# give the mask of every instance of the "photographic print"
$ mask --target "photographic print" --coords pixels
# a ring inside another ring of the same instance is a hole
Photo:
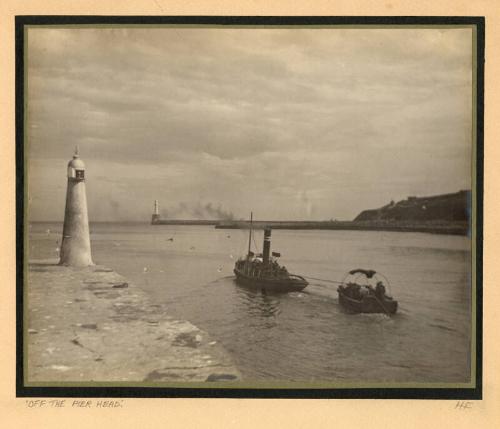
[[[18,19],[18,99],[18,175],[22,182],[19,211],[22,276],[18,285],[18,328],[22,346],[18,351],[18,391],[35,392],[29,389],[75,388],[79,395],[112,389],[115,395],[135,393],[171,396],[297,395],[414,397],[449,393],[478,396],[478,339],[482,205],[482,91],[482,37],[482,21],[471,19],[415,22],[315,19],[192,19],[92,20],[67,17],[59,20]]]

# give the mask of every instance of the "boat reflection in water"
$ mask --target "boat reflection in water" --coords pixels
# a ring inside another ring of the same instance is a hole
[[[259,290],[256,288],[248,287],[240,284],[234,280],[238,289],[238,294],[240,298],[240,309],[244,311],[251,322],[250,325],[257,330],[263,330],[275,328],[277,324],[278,316],[282,313],[281,302],[281,295],[266,292],[265,290]]]
[[[234,272],[238,283],[248,286],[255,287],[271,292],[285,292],[300,291],[306,287],[308,283],[302,276],[290,274],[286,268],[278,264],[277,260],[281,255],[276,252],[270,253],[271,245],[270,241],[271,233],[271,229],[267,227],[264,231],[264,237],[263,250],[262,254],[256,254],[251,251],[252,227],[252,220],[253,216],[251,216],[249,238],[248,252],[245,258],[241,258],[235,263]]]

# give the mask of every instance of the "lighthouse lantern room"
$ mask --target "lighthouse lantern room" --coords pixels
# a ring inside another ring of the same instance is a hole
[[[68,179],[72,179],[78,181],[83,181],[85,178],[85,165],[83,161],[79,158],[78,147],[77,146],[72,160],[69,161],[68,166]]]

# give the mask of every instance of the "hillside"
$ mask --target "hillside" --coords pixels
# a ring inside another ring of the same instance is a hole
[[[377,209],[366,210],[360,213],[354,220],[355,222],[372,221],[409,222],[468,222],[471,204],[471,192],[468,190],[463,190],[456,193],[422,197],[409,197],[405,200],[400,201],[395,204],[392,200],[389,204]]]

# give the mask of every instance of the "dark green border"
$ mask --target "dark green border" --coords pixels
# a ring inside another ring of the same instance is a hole
[[[17,16],[16,21],[16,198],[17,216],[16,220],[17,238],[17,356],[16,379],[17,396],[27,396],[132,397],[236,397],[275,398],[405,398],[434,399],[480,399],[482,394],[482,246],[483,168],[484,68],[484,18],[480,17],[234,17],[178,16],[174,17],[110,16]],[[27,238],[24,233],[24,226],[28,223],[26,182],[28,171],[24,151],[27,143],[23,127],[27,122],[27,90],[25,69],[27,49],[27,28],[41,27],[60,28],[116,27],[116,26],[139,27],[146,28],[170,26],[186,28],[309,28],[314,29],[351,28],[473,28],[473,114],[472,141],[477,143],[473,145],[472,166],[473,173],[471,230],[472,246],[472,281],[471,379],[469,383],[305,383],[280,382],[168,383],[125,382],[107,383],[89,382],[29,383],[24,379],[27,366],[27,356],[25,336],[24,306],[28,304],[24,281],[27,277],[27,262],[24,250],[27,246]]]

